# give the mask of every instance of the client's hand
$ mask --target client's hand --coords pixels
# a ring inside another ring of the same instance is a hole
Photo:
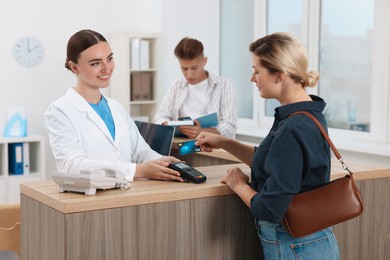
[[[222,146],[225,139],[226,141],[226,137],[222,136],[218,134],[211,133],[209,132],[203,131],[196,137],[197,141],[196,140],[195,145],[197,145],[201,147],[202,151],[210,152],[214,149],[221,148],[223,148]]]
[[[236,193],[238,193],[238,188],[243,185],[247,185],[249,181],[249,177],[245,174],[244,174],[240,168],[236,167],[234,168],[232,168],[227,171],[227,175],[225,176],[221,179],[221,183],[226,183],[229,187],[230,189]]]

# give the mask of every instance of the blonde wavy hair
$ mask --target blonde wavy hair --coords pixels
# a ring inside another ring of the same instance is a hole
[[[278,32],[263,37],[251,43],[249,49],[253,54],[259,57],[260,63],[263,67],[267,68],[270,73],[274,74],[279,72],[283,72],[291,78],[297,83],[301,83],[303,87],[314,87],[317,83],[319,79],[319,73],[315,71],[308,71],[308,59],[306,50],[302,43],[289,33],[282,32]]]

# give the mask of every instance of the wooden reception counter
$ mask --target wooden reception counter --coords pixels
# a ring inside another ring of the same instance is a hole
[[[58,186],[52,181],[44,181],[21,184],[22,252],[22,260],[38,259],[111,259],[251,259],[259,259],[261,249],[256,234],[253,219],[249,211],[237,196],[233,194],[227,186],[219,182],[229,166],[221,166],[197,168],[208,176],[207,183],[197,184],[144,180],[137,180],[127,191],[115,190],[98,191],[94,197],[75,193],[58,193]],[[245,167],[248,173],[249,168]]]
[[[98,191],[94,197],[75,193],[59,193],[57,185],[52,181],[40,181],[21,184],[21,238],[22,260],[43,259],[172,259],[262,259],[261,246],[255,230],[253,218],[243,202],[219,181],[229,167],[239,166],[249,175],[249,168],[241,163],[197,168],[208,177],[207,183],[197,184],[143,180],[138,180],[126,191],[114,190]],[[390,170],[373,170],[355,173],[355,177],[363,195],[366,207],[362,217],[334,226],[334,231],[338,239],[341,251],[341,259],[390,259],[390,223],[389,219],[390,213]]]

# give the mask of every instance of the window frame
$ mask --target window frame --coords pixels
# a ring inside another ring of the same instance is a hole
[[[390,3],[385,0],[374,0],[374,6],[373,40],[371,94],[370,131],[366,132],[333,128],[329,128],[329,133],[336,144],[342,149],[353,151],[384,155],[390,155],[390,117],[390,90],[390,17],[386,12],[390,7]],[[304,12],[302,32],[305,37],[304,44],[307,48],[308,52],[310,70],[314,70],[318,71],[319,65],[319,61],[321,0],[304,0],[303,3]],[[253,119],[242,118],[238,118],[238,127],[237,134],[242,136],[265,137],[269,130],[274,118],[265,116],[265,100],[259,96],[258,92],[254,85],[253,90]],[[268,19],[267,6],[267,0],[255,1],[254,14],[254,36],[256,39],[267,34],[267,23]],[[319,85],[314,88],[307,88],[309,94],[318,94]]]

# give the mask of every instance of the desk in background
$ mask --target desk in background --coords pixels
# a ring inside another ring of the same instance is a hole
[[[171,155],[183,160],[188,164],[194,167],[209,166],[221,165],[230,164],[242,163],[238,158],[232,155],[226,151],[222,149],[215,149],[211,152],[199,152],[187,155],[182,156],[178,155],[178,150],[177,143],[187,141],[191,139],[175,137],[173,141],[172,146]],[[347,160],[346,165],[354,172],[369,172],[372,170],[376,170],[375,168],[364,165],[364,163],[360,162],[353,162]],[[335,174],[344,172],[346,173],[341,164],[334,155],[331,160],[331,170],[332,174]]]
[[[218,165],[239,163],[241,162],[238,158],[234,156],[222,149],[215,149],[211,152],[199,152],[191,154],[183,155],[179,155],[179,152],[177,148],[177,143],[187,141],[192,139],[180,137],[174,137],[172,144],[171,155],[184,161],[189,165],[194,166],[192,167],[207,166]]]
[[[197,184],[145,180],[138,180],[132,184],[131,189],[126,191],[114,190],[100,191],[94,196],[86,196],[74,193],[58,193],[58,186],[52,181],[40,181],[21,184],[21,240],[22,260],[55,259],[61,260],[70,259],[179,259],[216,259],[263,259],[259,240],[256,234],[253,218],[244,203],[225,185],[219,182],[227,169],[233,166],[239,166],[249,175],[249,167],[243,164],[197,168],[208,176],[207,183]],[[390,259],[390,221],[388,217],[390,213],[390,170],[372,170],[355,173],[355,178],[361,190],[366,209],[361,217],[333,226],[340,247],[341,259],[361,260],[370,259]],[[333,172],[332,178],[338,177],[337,172]]]
[[[184,161],[188,164],[194,167],[205,166],[221,165],[230,164],[235,164],[241,162],[238,158],[234,156],[222,149],[215,149],[211,152],[199,152],[192,154],[182,156],[178,154],[178,150],[177,143],[187,141],[191,139],[185,138],[175,137],[172,144],[171,155],[176,157]]]

